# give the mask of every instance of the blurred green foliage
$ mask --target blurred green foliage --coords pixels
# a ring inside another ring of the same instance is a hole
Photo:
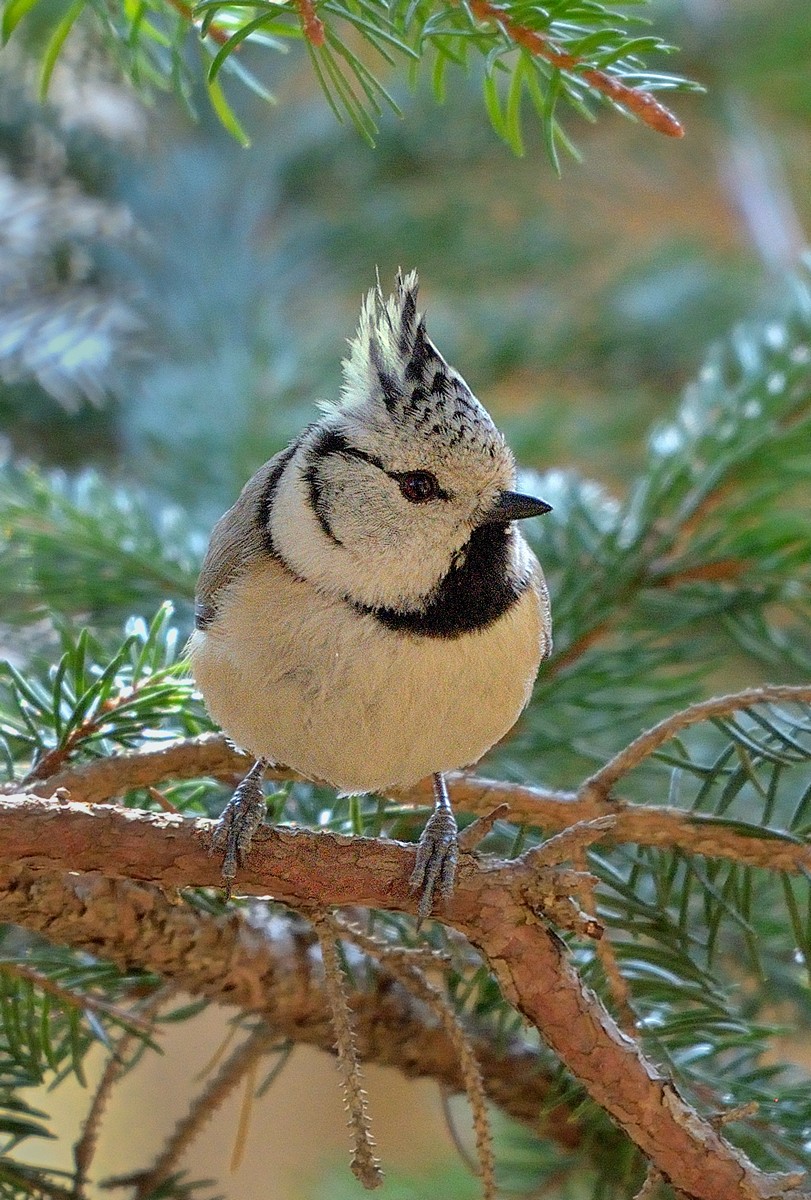
[[[493,413],[553,510],[532,532],[553,593],[556,650],[518,732],[486,765],[506,777],[570,787],[647,724],[712,688],[809,676],[810,310],[800,253],[811,216],[811,31],[806,0],[771,6],[667,2],[651,7],[655,30],[684,49],[679,66],[711,91],[674,100],[689,136],[676,144],[606,111],[594,129],[577,128],[584,161],[554,178],[538,130],[527,129],[526,157],[515,159],[482,119],[478,80],[452,74],[441,111],[424,80],[413,91],[387,79],[405,119],[383,112],[373,154],[351,128],[337,126],[298,55],[276,61],[277,110],[243,95],[233,101],[254,145],[245,153],[221,128],[192,69],[183,78],[198,124],[166,99],[146,109],[122,87],[92,32],[77,27],[54,66],[47,107],[32,100],[31,66],[12,38],[0,87],[0,450],[0,635],[12,661],[0,691],[7,774],[20,780],[55,749],[80,759],[209,727],[207,718],[176,665],[207,530],[253,470],[313,416],[315,400],[337,395],[345,339],[353,333],[360,298],[379,272],[384,286],[398,266],[419,268],[432,336]],[[806,1075],[791,1064],[763,1065],[778,1010],[795,1029],[808,1030],[808,882],[650,849],[594,854],[601,917],[613,935],[647,1050],[703,1108],[762,1100],[759,1115],[728,1133],[764,1166],[808,1166],[811,1123]],[[807,717],[768,711],[672,742],[627,783],[628,795],[691,807],[741,827],[807,839],[811,796]],[[28,982],[3,984],[8,1021],[0,1092],[6,1151],[48,1125],[41,1115],[15,1106],[15,1085],[70,1069],[107,1027],[45,1003]],[[592,1142],[578,1158],[510,1131],[498,1140],[505,1187],[558,1186],[562,1196],[627,1196],[641,1181],[639,1158],[561,1071],[557,1096],[585,1118]],[[304,784],[272,800],[275,814],[342,830],[415,834],[420,817],[370,799],[350,805]],[[452,994],[499,1033],[518,1027],[490,981],[458,949]],[[181,811],[214,812],[224,789],[208,781],[166,788]],[[65,957],[66,985],[119,998],[126,985],[99,963],[72,977]],[[499,822],[486,848],[505,855],[542,835]],[[573,947],[580,969],[610,1002],[601,963],[590,947]],[[0,1175],[5,1195],[24,1195],[23,1182]],[[447,1175],[442,1192],[462,1196],[468,1184]],[[179,631],[171,634],[163,599],[175,602]],[[409,939],[408,922],[392,918],[391,936]],[[26,19],[51,21],[43,0]],[[328,1178],[324,1194],[354,1185]],[[9,959],[30,949],[4,942]],[[421,1195],[422,1180],[396,1186]]]
[[[803,87],[794,44],[784,46],[792,96],[773,94],[766,109],[759,77],[737,73],[734,88],[680,104],[689,137],[678,144],[608,115],[584,143],[584,162],[556,182],[534,144],[524,160],[513,159],[480,121],[462,75],[439,118],[426,92],[398,93],[407,118],[385,120],[374,155],[335,123],[291,64],[279,87],[285,111],[245,110],[257,130],[251,152],[244,153],[204,114],[196,129],[164,105],[159,130],[114,89],[91,43],[82,58],[82,84],[66,62],[54,80],[55,106],[38,114],[9,69],[3,83],[0,136],[15,189],[3,192],[6,221],[40,210],[23,314],[9,304],[0,318],[31,346],[30,324],[47,321],[47,362],[21,358],[7,335],[0,347],[0,415],[22,453],[73,464],[90,456],[208,520],[233,497],[245,477],[310,417],[314,398],[336,394],[343,341],[353,330],[359,298],[378,270],[385,281],[399,265],[419,267],[434,338],[503,422],[523,461],[536,466],[576,464],[614,486],[623,484],[651,417],[700,363],[707,344],[747,313],[773,311],[784,288],[778,277],[796,246],[776,246],[784,261],[765,260],[748,221],[733,212],[738,196],[720,168],[743,135],[730,126],[729,111],[739,110],[749,146],[810,145],[795,102]],[[696,77],[708,79],[741,41],[772,57],[785,39],[754,6],[718,17],[701,46],[688,14],[670,6],[655,14],[674,41],[686,41]],[[808,216],[808,188],[790,185],[809,157],[796,152],[783,160],[763,199],[761,242],[787,207],[799,230]],[[73,203],[94,206],[73,224],[57,218],[67,189]],[[98,136],[101,116],[87,100],[97,88],[109,137]],[[48,396],[80,408],[67,420]],[[786,9],[799,30],[802,2]],[[79,404],[82,395],[100,404],[98,414]],[[8,269],[20,277],[19,251]]]

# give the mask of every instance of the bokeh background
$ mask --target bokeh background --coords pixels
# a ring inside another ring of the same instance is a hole
[[[145,104],[119,81],[115,68],[88,36],[74,36],[56,70],[47,107],[36,102],[35,69],[22,40],[2,50],[0,96],[0,456],[90,478],[93,470],[138,491],[154,511],[199,530],[199,542],[251,473],[313,415],[315,400],[336,396],[345,341],[354,331],[360,299],[379,271],[384,287],[398,267],[419,269],[432,336],[499,421],[524,466],[572,467],[619,495],[638,464],[651,426],[671,413],[682,389],[700,370],[708,345],[741,319],[781,311],[811,225],[811,25],[807,0],[736,0],[659,0],[649,8],[655,31],[682,49],[669,66],[707,86],[707,94],[671,98],[688,136],[672,142],[606,108],[594,126],[565,114],[565,127],[583,153],[556,177],[531,126],[524,159],[514,158],[487,125],[477,80],[450,74],[447,103],[438,109],[426,87],[392,83],[404,119],[384,114],[376,151],[334,121],[301,53],[255,63],[280,101],[272,108],[230,87],[231,98],[254,142],[248,151],[234,143],[209,111],[204,97],[191,97],[197,121],[169,96]],[[345,1134],[332,1062],[299,1051],[271,1094],[255,1108],[243,1165],[218,1185],[228,1196],[280,1200],[361,1195],[344,1164]],[[457,1161],[436,1091],[371,1071],[374,1117],[390,1175],[386,1199],[434,1194],[438,1175],[446,1197],[477,1195],[477,1186]],[[113,1171],[131,1165],[182,1107],[185,1080],[204,1067],[226,1030],[209,1012],[201,1025],[190,1024],[116,1098],[99,1167]],[[228,1162],[238,1106],[234,1101],[190,1166],[193,1176],[214,1175]]]
[[[379,270],[384,284],[399,266],[418,268],[434,338],[503,423],[523,463],[573,465],[621,489],[655,414],[670,411],[681,386],[698,370],[708,343],[741,318],[777,305],[804,243],[811,205],[811,25],[805,0],[789,0],[779,9],[760,1],[658,2],[649,8],[654,30],[682,50],[662,63],[706,85],[708,94],[669,97],[688,132],[682,141],[669,140],[605,108],[594,127],[568,112],[563,122],[583,154],[556,178],[529,119],[526,157],[514,158],[486,124],[478,80],[451,73],[447,102],[438,109],[426,84],[413,93],[391,80],[405,118],[384,114],[376,151],[334,121],[301,54],[257,58],[279,101],[272,108],[230,84],[230,96],[254,142],[246,151],[230,139],[199,96],[196,124],[174,99],[158,95],[148,108],[117,82],[115,66],[79,35],[67,43],[44,110],[35,101],[34,70],[20,41],[4,48],[0,103],[0,416],[13,453],[76,470],[92,463],[184,508],[202,527],[229,502],[248,474],[312,415],[314,399],[336,395],[345,340],[354,330],[360,298]]]

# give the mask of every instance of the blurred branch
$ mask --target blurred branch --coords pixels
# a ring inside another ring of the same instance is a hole
[[[775,140],[770,132],[760,127],[742,92],[737,90],[727,94],[725,108],[727,140],[722,149],[719,170],[721,181],[739,213],[751,240],[767,268],[779,274],[795,270],[807,245],[808,241]]]
[[[135,1022],[130,1018],[130,1028],[123,1033],[116,1042],[97,1086],[88,1112],[83,1122],[80,1135],[73,1148],[75,1175],[73,1200],[85,1200],[89,1172],[97,1149],[103,1116],[113,1088],[131,1065],[130,1051],[141,1049],[141,1042],[132,1031]],[[149,997],[138,1018],[148,1034],[153,1035],[155,1023],[160,1006],[167,1001],[171,988],[159,988]]]
[[[0,973],[34,984],[37,989],[55,999],[63,1006],[68,1006],[83,1012],[97,1013],[112,1016],[129,1032],[147,1034],[151,1031],[149,1022],[143,1018],[92,995],[75,992],[70,988],[60,986],[43,972],[17,962],[0,960]]]
[[[150,1167],[131,1176],[105,1180],[105,1187],[110,1187],[135,1186],[135,1200],[148,1200],[176,1168],[184,1154],[199,1135],[201,1130],[263,1055],[267,1053],[276,1038],[275,1031],[261,1021],[229,1057],[194,1101],[184,1116],[176,1123],[160,1153]]]
[[[2,870],[3,915],[49,937],[116,962],[142,965],[174,979],[186,992],[264,1015],[278,1035],[331,1052],[335,1043],[328,1002],[320,987],[320,967],[309,951],[314,939],[311,927],[295,916],[268,915],[265,905],[236,909],[216,915],[182,904],[152,885],[95,876],[43,875],[22,865]],[[367,964],[364,986],[353,990],[351,1000],[363,1059],[396,1068],[411,1078],[431,1077],[455,1093],[464,1091],[464,1081],[454,1044],[436,1023],[426,1024],[422,1004]],[[546,1061],[537,1050],[513,1038],[496,1043],[474,1024],[470,1032],[489,1098],[511,1116],[570,1149],[579,1145],[583,1134],[576,1116],[564,1105],[543,1111],[553,1083]]]

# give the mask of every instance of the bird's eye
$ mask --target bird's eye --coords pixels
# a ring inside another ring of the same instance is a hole
[[[438,481],[432,473],[425,471],[416,471],[402,474],[398,478],[399,487],[403,495],[410,503],[421,503],[432,500],[438,497],[440,493]]]

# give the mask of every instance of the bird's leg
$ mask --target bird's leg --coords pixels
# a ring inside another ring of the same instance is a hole
[[[441,899],[448,900],[453,891],[458,854],[458,829],[443,775],[438,772],[433,775],[434,810],[424,829],[418,845],[415,867],[410,879],[411,892],[420,892],[417,919],[417,927],[431,914],[436,890]]]
[[[242,866],[249,852],[253,836],[263,821],[266,810],[266,803],[261,784],[266,764],[265,759],[259,759],[240,783],[222,813],[213,831],[210,852],[221,851],[223,856],[221,873],[225,883],[226,899],[230,898],[232,886],[238,866]]]

